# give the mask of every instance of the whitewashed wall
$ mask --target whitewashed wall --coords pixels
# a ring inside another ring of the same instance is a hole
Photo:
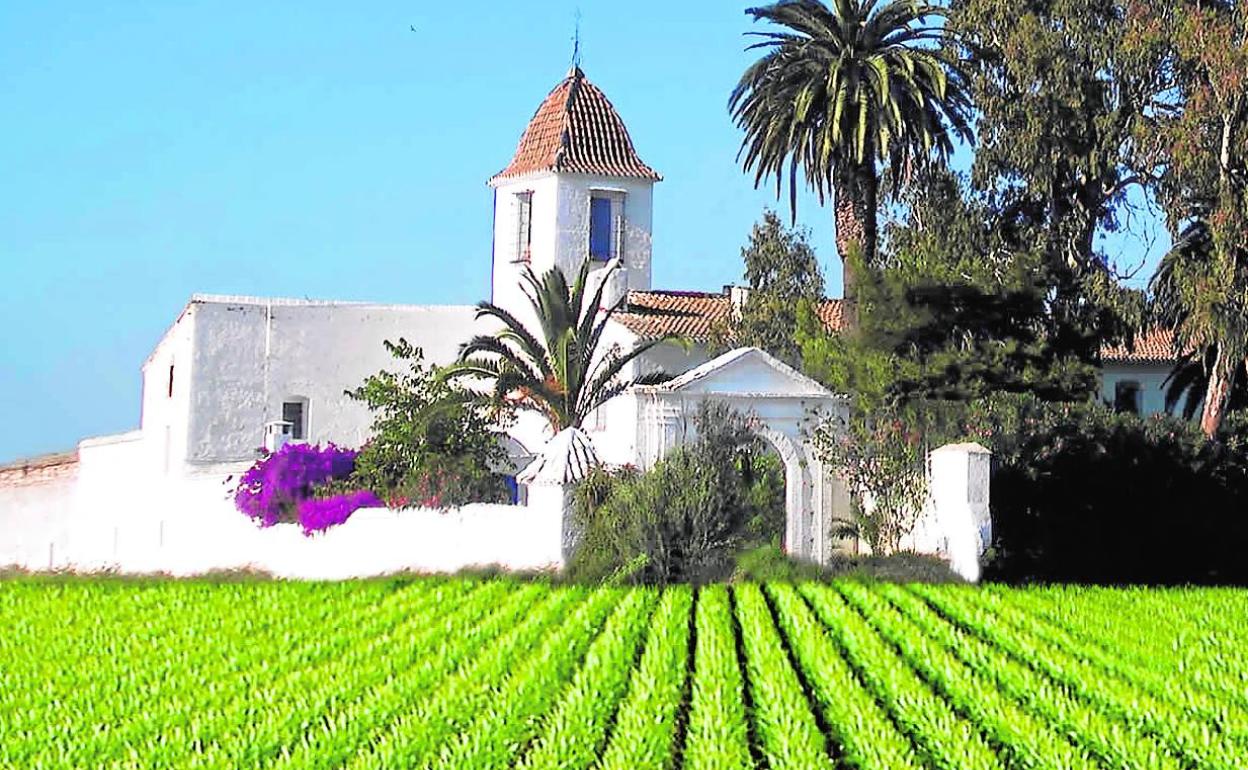
[[[127,455],[141,450],[140,442],[120,440],[88,448],[78,477],[25,488],[0,488],[0,566],[14,565],[33,570],[119,571],[129,573],[200,574],[216,570],[255,569],[290,578],[335,579],[401,572],[452,572],[466,568],[496,565],[513,570],[547,570],[562,566],[562,510],[502,505],[471,505],[447,511],[415,508],[398,511],[371,509],[359,510],[343,525],[309,538],[293,523],[263,529],[234,509],[230,495],[233,484],[224,470],[135,483],[133,473],[107,473],[120,468]]]
[[[357,446],[369,437],[371,416],[363,405],[348,398],[343,391],[358,387],[366,377],[383,369],[394,371],[401,367],[384,348],[383,341],[404,338],[424,350],[426,363],[449,364],[476,328],[471,306],[396,306],[242,298],[198,298],[187,311],[195,316],[192,378],[181,386],[188,392],[185,462],[197,465],[253,459],[256,448],[262,445],[264,423],[281,418],[282,401],[306,398],[307,441]],[[182,393],[175,373],[175,399]],[[146,410],[143,429],[149,433]]]
[[[530,316],[527,301],[520,289],[520,277],[525,265],[517,262],[518,193],[532,193],[530,249],[530,265],[539,275],[554,266],[560,267],[567,276],[574,275],[588,255],[590,197],[596,192],[611,193],[622,208],[613,211],[613,220],[618,218],[623,221],[621,269],[614,275],[604,302],[609,304],[628,290],[649,290],[651,286],[653,183],[647,180],[588,175],[544,172],[497,182],[495,194],[492,301],[526,319]]]
[[[1165,380],[1170,374],[1172,363],[1149,363],[1105,362],[1101,374],[1101,399],[1112,406],[1115,399],[1115,391],[1117,383],[1125,381],[1133,381],[1139,383],[1141,388],[1141,415],[1150,415],[1165,412]],[[1181,414],[1181,404],[1175,411]]]

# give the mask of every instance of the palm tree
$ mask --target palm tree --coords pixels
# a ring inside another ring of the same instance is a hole
[[[928,24],[928,19],[946,15],[943,9],[919,0],[834,0],[830,6],[819,0],[783,0],[770,5],[746,10],[747,15],[786,28],[782,31],[751,33],[764,39],[746,48],[766,51],[744,73],[728,101],[734,121],[746,132],[737,158],[755,175],[755,186],[774,176],[778,198],[786,172],[788,176],[791,211],[796,207],[798,166],[822,202],[829,193],[833,197],[837,248],[845,266],[845,298],[853,300],[852,254],[857,253],[868,267],[875,261],[880,163],[896,178],[933,153],[942,158],[953,150],[951,135],[970,141],[970,100],[958,60],[939,44],[947,38],[945,28]]]
[[[1167,413],[1179,413],[1186,420],[1192,420],[1205,401],[1209,383],[1209,373],[1216,361],[1217,349],[1209,349],[1202,353],[1193,352],[1182,354],[1164,382],[1164,406]],[[1241,362],[1233,376],[1233,384],[1227,402],[1227,412],[1248,408],[1248,368]]]
[[[1151,282],[1153,316],[1160,325],[1173,330],[1176,350],[1181,351],[1199,351],[1205,374],[1204,402],[1200,429],[1211,438],[1217,433],[1229,405],[1238,370],[1248,354],[1248,247],[1218,248],[1212,229],[1204,218],[1194,218],[1182,231],[1170,250],[1163,257]]]
[[[633,385],[658,383],[668,378],[662,371],[631,379],[619,378],[626,365],[656,346],[668,342],[683,344],[683,339],[673,335],[638,343],[626,352],[614,347],[604,351],[599,350],[608,321],[623,305],[624,298],[608,308],[600,308],[607,280],[618,267],[618,259],[609,264],[591,295],[588,290],[589,263],[587,259],[570,287],[562,270],[556,266],[539,277],[528,267],[522,275],[522,286],[534,312],[538,329],[531,331],[513,313],[490,302],[478,303],[476,319],[491,318],[502,324],[502,330],[490,335],[478,335],[462,346],[458,362],[447,369],[446,377],[478,377],[489,383],[493,403],[542,414],[555,434],[566,428],[578,426],[596,408]]]

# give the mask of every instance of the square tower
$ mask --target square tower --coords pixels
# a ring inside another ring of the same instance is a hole
[[[539,275],[557,265],[571,280],[585,260],[591,261],[591,282],[614,259],[619,259],[622,268],[613,275],[602,299],[606,307],[626,297],[628,291],[651,289],[652,190],[661,177],[638,157],[623,121],[601,90],[587,79],[579,67],[574,67],[544,100],[525,129],[511,163],[488,182],[495,191],[492,302],[524,318],[531,312],[521,287],[521,276],[526,265]]]

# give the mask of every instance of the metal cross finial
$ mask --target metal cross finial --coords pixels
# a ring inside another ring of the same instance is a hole
[[[581,11],[577,6],[574,17],[574,36],[573,41],[574,43],[572,56],[571,67],[574,70],[579,68],[581,60],[580,47],[580,33]]]

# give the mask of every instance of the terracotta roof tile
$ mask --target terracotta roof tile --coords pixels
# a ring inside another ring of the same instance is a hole
[[[651,339],[670,334],[677,334],[699,342],[706,342],[717,328],[728,331],[733,314],[732,300],[730,294],[687,291],[629,291],[626,308],[612,317],[641,338]],[[842,322],[841,300],[829,299],[821,304],[818,312],[826,327],[831,331],[840,330]]]
[[[603,92],[586,78],[579,68],[574,69],[544,100],[524,131],[514,156],[509,165],[491,179],[491,183],[497,180],[540,171],[553,171],[639,178],[659,181],[662,177],[638,157],[623,121]]]
[[[1160,328],[1154,328],[1137,336],[1131,349],[1124,345],[1106,346],[1102,349],[1102,359],[1107,362],[1150,363],[1172,363],[1179,357],[1175,345],[1172,331]]]
[[[715,329],[728,330],[733,314],[732,298],[727,292],[717,293],[686,291],[630,291],[625,309],[613,315],[614,319],[642,338],[653,339],[669,334],[678,334],[698,342],[707,342]],[[1124,346],[1107,346],[1101,351],[1105,362],[1170,363],[1177,359],[1170,330],[1154,329],[1137,337],[1133,348],[1129,350]],[[819,307],[819,315],[827,331],[836,332],[843,328],[843,307],[840,299],[826,299]]]

